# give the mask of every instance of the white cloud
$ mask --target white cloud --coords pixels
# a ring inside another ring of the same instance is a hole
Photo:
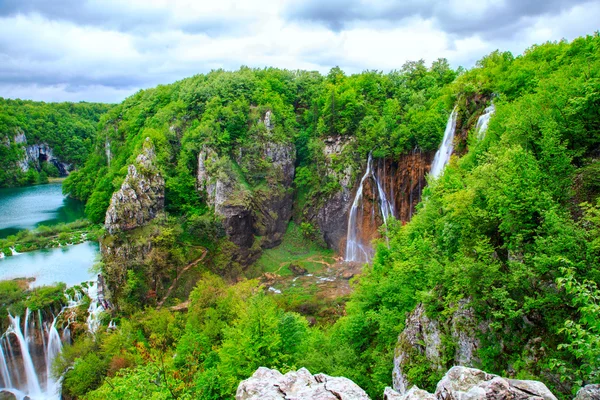
[[[461,36],[443,30],[433,19],[416,16],[402,19],[399,23],[371,21],[360,21],[337,32],[315,23],[289,20],[282,15],[289,2],[267,0],[240,2],[229,0],[209,2],[153,0],[137,0],[130,2],[93,0],[85,3],[79,11],[81,22],[73,15],[55,14],[41,9],[0,14],[0,96],[52,101],[118,101],[140,89],[170,82],[215,68],[236,69],[241,65],[327,71],[336,64],[351,73],[366,69],[389,70],[398,69],[408,60],[424,59],[428,62],[445,56],[453,66],[472,66],[477,59],[498,48],[519,53],[534,43],[589,34],[600,27],[600,3],[595,1],[566,8],[557,15],[527,16],[527,24],[518,31],[496,37],[485,32],[476,32]],[[503,0],[473,1],[471,10],[480,14],[500,4]],[[461,8],[456,4],[449,9],[454,16],[465,11],[465,3],[461,2]],[[106,21],[92,18],[94,10],[106,17]]]

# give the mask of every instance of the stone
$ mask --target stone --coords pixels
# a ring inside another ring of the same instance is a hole
[[[235,161],[228,155],[220,157],[216,151],[206,146],[202,148],[198,156],[197,185],[199,191],[205,194],[208,205],[212,207],[216,216],[220,217],[228,239],[238,247],[236,258],[241,264],[248,265],[257,258],[261,250],[274,247],[281,243],[292,215],[293,195],[292,184],[294,179],[296,155],[294,144],[285,142],[275,142],[271,137],[265,137],[263,141],[258,141],[246,148],[239,148]],[[259,157],[265,160],[267,165],[264,170],[260,170],[267,184],[249,191],[244,176],[240,176],[240,170],[249,169],[255,164],[253,157]],[[263,119],[257,122],[266,126],[268,136],[274,127],[272,112],[268,110]],[[253,164],[244,164],[247,160],[251,160]],[[260,240],[255,242],[257,236]]]
[[[397,392],[388,386],[384,391],[384,400],[436,400],[434,395],[424,390],[420,389],[416,386],[414,386],[402,395]]]
[[[578,391],[574,400],[600,400],[600,384],[591,384],[585,386]]]
[[[393,373],[393,386],[395,390],[402,394],[411,386],[403,371],[406,366],[412,363],[413,357],[417,354],[424,357],[434,371],[442,371],[447,367],[440,357],[444,352],[444,346],[441,339],[444,336],[450,336],[455,344],[455,352],[453,360],[453,365],[474,366],[480,362],[476,354],[480,345],[479,340],[475,334],[478,331],[485,331],[485,324],[477,325],[475,315],[466,298],[459,301],[454,312],[441,323],[436,320],[431,320],[426,314],[425,309],[421,303],[407,316],[404,329],[399,336],[395,351]]]
[[[437,385],[435,393],[436,398],[440,400],[497,400],[504,399],[523,400],[527,399],[534,400],[556,400],[556,398],[543,383],[536,381],[526,381],[510,380],[472,368],[456,366],[450,369]]]
[[[148,138],[141,153],[136,159],[136,164],[129,165],[127,174],[120,189],[112,195],[111,201],[106,213],[105,222],[105,227],[111,235],[121,231],[128,231],[147,224],[164,210],[164,198],[165,182],[159,172],[154,165],[155,157],[155,150]]]
[[[341,377],[333,377],[323,374],[312,375],[307,369],[302,368],[297,371],[291,371],[283,375],[276,370],[260,367],[250,378],[243,381],[239,384],[236,394],[236,400],[354,400],[369,400],[367,394],[351,380]]]

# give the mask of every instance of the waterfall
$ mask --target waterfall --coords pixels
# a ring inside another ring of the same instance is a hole
[[[382,184],[379,178],[373,169],[373,163],[372,154],[368,153],[367,168],[361,180],[349,213],[346,246],[345,261],[356,262],[370,262],[372,250],[369,243],[362,243],[359,237],[360,229],[358,222],[362,219],[363,207],[363,189],[365,181],[370,178],[374,180],[377,190],[379,209],[383,219],[384,227],[390,217],[395,217],[394,205],[390,202]],[[371,217],[374,218],[374,209]],[[385,163],[384,165],[384,173],[385,171]]]
[[[487,130],[489,122],[492,116],[495,112],[495,107],[493,103],[485,109],[483,114],[479,117],[477,122],[475,131],[478,139],[479,140],[483,139]]]
[[[10,323],[9,332],[14,334],[18,341],[21,350],[21,354],[26,377],[27,387],[27,394],[34,396],[40,396],[42,392],[39,381],[31,355],[28,344],[26,342],[21,330],[20,321],[20,316],[13,317],[12,315],[9,315]],[[28,326],[24,328],[27,330]]]
[[[61,351],[64,341],[70,341],[70,325],[75,319],[64,311],[80,306],[85,298],[85,294],[77,290],[73,296],[65,292],[66,304],[57,315],[53,317],[51,324],[42,317],[42,311],[38,310],[37,314],[28,309],[26,309],[24,323],[21,325],[21,317],[9,315],[10,326],[0,339],[0,376],[2,380],[1,390],[13,393],[18,400],[27,397],[34,399],[61,399],[60,389],[61,379],[55,380],[52,376],[51,368],[54,361]],[[90,314],[87,319],[88,330],[93,333],[100,327],[99,315],[104,309],[103,304],[107,304],[99,293],[98,286],[95,282],[90,282],[86,293],[91,299],[89,310]],[[57,326],[59,319],[64,315],[70,318],[60,320],[64,327],[62,340]]]
[[[456,106],[449,117],[442,142],[438,150],[435,155],[430,171],[430,175],[435,178],[439,177],[443,171],[444,168],[448,162],[453,151],[453,142],[456,128],[457,110]]]

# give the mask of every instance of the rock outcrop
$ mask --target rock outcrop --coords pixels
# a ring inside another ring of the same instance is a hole
[[[374,179],[366,179],[363,184],[363,196],[358,220],[360,236],[358,240],[364,245],[368,245],[373,239],[379,237],[379,229],[383,223],[383,217],[380,210],[379,190],[383,191],[390,202],[396,218],[403,222],[409,222],[415,210],[416,205],[420,202],[422,189],[426,186],[426,176],[429,171],[435,152],[426,152],[414,151],[396,158],[373,159],[373,176],[378,176],[376,177],[382,187],[378,187]],[[339,183],[339,189],[323,200],[316,213],[318,226],[323,239],[328,246],[343,254],[346,246],[348,214],[358,187],[358,182],[364,173],[364,168],[361,174],[354,174],[351,165],[338,172],[334,167],[337,159],[349,153],[351,141],[340,136],[325,138],[323,151],[326,165],[326,174],[333,180]]]
[[[556,400],[556,398],[542,382],[537,381],[508,379],[473,368],[457,366],[450,369],[438,383],[434,394],[413,386],[402,395],[388,386],[383,393],[384,400]],[[237,389],[236,400],[282,400],[286,399],[303,400],[341,400],[349,399],[356,400],[369,399],[366,393],[351,380],[341,377],[332,377],[322,374],[313,375],[305,368],[283,374],[275,370],[261,367],[250,378],[241,382]],[[596,400],[599,392],[598,385],[589,385],[580,390],[575,400]]]
[[[369,400],[368,396],[362,389],[349,379],[341,377],[332,377],[322,374],[313,375],[305,368],[295,371],[289,372],[284,375],[277,371],[261,367],[250,378],[241,382],[238,387],[236,394],[236,400],[285,400],[289,399],[322,400]]]
[[[393,379],[393,388],[401,394],[404,394],[412,384],[407,378],[406,370],[418,359],[419,363],[427,362],[431,373],[441,373],[446,367],[445,359],[451,358],[453,364],[471,366],[479,364],[476,354],[480,344],[475,332],[485,330],[485,326],[476,326],[474,313],[466,300],[461,300],[450,318],[445,319],[443,323],[437,320],[430,319],[426,314],[424,306],[420,303],[407,317],[404,330],[399,336],[394,358]],[[442,337],[450,337],[455,347],[454,353],[449,355],[445,354],[448,350],[446,349]]]
[[[485,399],[517,399],[556,400],[556,398],[543,383],[536,381],[506,379],[483,371],[471,368],[457,366],[450,369],[440,382],[436,386],[435,397],[440,400]]]
[[[582,388],[578,391],[574,400],[600,400],[600,384],[590,384],[592,385],[587,385]]]
[[[12,142],[23,147],[24,153],[23,158],[18,161],[18,166],[23,172],[27,172],[31,166],[40,171],[42,167],[42,163],[47,162],[53,164],[57,169],[61,176],[67,176],[72,166],[71,165],[60,160],[55,156],[52,148],[47,143],[34,143],[28,145],[25,133],[21,130],[17,129]],[[10,139],[7,137],[7,145],[10,145]]]
[[[352,200],[352,190],[354,183],[352,180],[353,171],[350,165],[338,172],[334,167],[336,158],[340,157],[351,142],[351,141],[341,136],[332,136],[324,140],[323,154],[325,159],[327,176],[339,183],[340,187],[337,191],[322,201],[316,212],[316,221],[323,240],[328,246],[339,252],[343,253],[347,231],[348,217],[348,212],[351,206]]]
[[[136,163],[129,166],[127,175],[120,189],[112,195],[111,201],[106,213],[105,226],[111,235],[121,231],[128,231],[147,224],[164,210],[164,198],[165,182],[155,165],[155,150],[150,140],[146,139],[143,149],[136,159]]]
[[[281,242],[292,214],[293,196],[292,186],[295,170],[295,149],[293,144],[275,141],[271,136],[274,125],[272,113],[268,110],[258,124],[264,126],[264,137],[247,148],[240,148],[235,160],[229,155],[221,155],[206,145],[198,155],[197,184],[198,190],[205,194],[208,205],[212,207],[216,215],[221,218],[224,230],[229,240],[239,247],[234,259],[244,265],[248,265],[258,257],[261,248],[272,248]],[[248,183],[243,171],[251,175],[257,176],[266,184],[252,185]]]

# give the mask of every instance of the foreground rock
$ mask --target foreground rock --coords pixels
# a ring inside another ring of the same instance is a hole
[[[473,368],[457,366],[450,369],[437,385],[436,390],[433,394],[414,386],[402,395],[391,388],[386,388],[383,395],[384,400],[499,400],[503,399],[516,400],[556,400],[556,398],[542,382],[537,381],[508,379]],[[252,377],[240,383],[236,395],[236,400],[277,400],[281,399],[306,400],[341,400],[351,399],[356,400],[369,399],[366,393],[352,381],[343,377],[332,377],[322,374],[313,375],[305,368],[283,374],[275,370],[260,367]],[[600,385],[588,385],[579,391],[575,400],[600,400]]]
[[[332,377],[322,374],[313,375],[305,368],[285,374],[261,366],[250,378],[241,382],[237,389],[236,400],[282,400],[286,399],[327,400],[358,400],[369,399],[366,393],[351,380],[341,377]]]
[[[576,396],[574,400],[600,400],[600,384],[595,384],[591,385],[588,385],[582,388],[578,391]]]
[[[556,398],[543,383],[536,381],[506,379],[493,374],[489,374],[477,369],[457,366],[450,369],[437,385],[435,393],[431,394],[414,386],[403,395],[387,387],[383,399],[391,400],[490,400],[510,399],[515,400],[556,400]]]

